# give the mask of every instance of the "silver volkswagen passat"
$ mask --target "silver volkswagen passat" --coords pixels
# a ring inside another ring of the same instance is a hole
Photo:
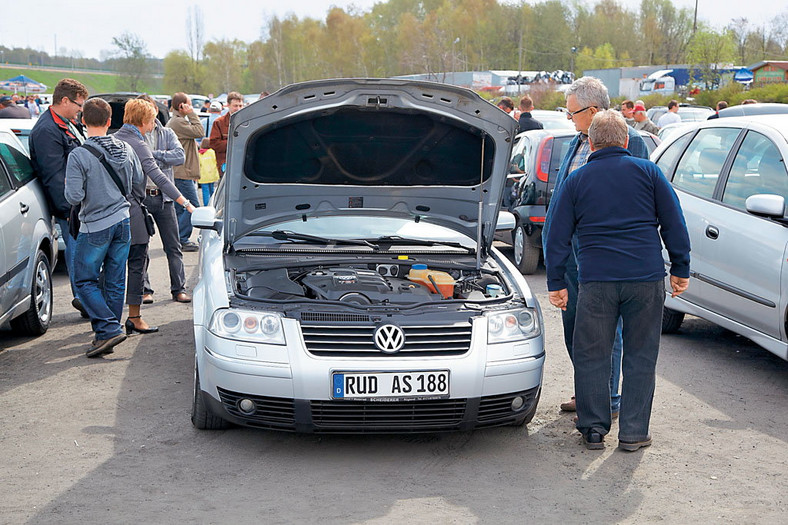
[[[270,429],[323,433],[432,432],[529,423],[539,400],[545,354],[540,307],[521,274],[492,244],[496,228],[512,229],[513,216],[499,211],[516,124],[513,119],[469,90],[434,83],[371,79],[367,80],[325,80],[292,85],[232,115],[226,170],[211,207],[197,208],[191,220],[201,231],[199,282],[194,291],[195,370],[192,422],[199,429],[224,428],[230,423]]]

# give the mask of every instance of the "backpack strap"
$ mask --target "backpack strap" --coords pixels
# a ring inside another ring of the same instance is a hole
[[[114,169],[107,161],[103,153],[98,150],[94,145],[85,142],[81,147],[85,148],[99,160],[111,177],[124,197],[128,195],[128,193],[125,189],[119,177]]]

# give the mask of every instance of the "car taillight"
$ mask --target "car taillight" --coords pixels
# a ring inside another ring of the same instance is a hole
[[[533,216],[529,217],[530,221],[534,223],[544,223],[545,221],[545,217],[543,216]]]
[[[549,137],[543,141],[538,150],[536,162],[537,171],[536,175],[539,181],[548,182],[550,164],[553,142],[553,137]]]

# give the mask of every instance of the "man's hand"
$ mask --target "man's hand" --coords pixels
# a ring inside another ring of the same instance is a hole
[[[187,115],[195,110],[191,104],[187,103],[181,103],[179,110],[182,114]]]
[[[672,291],[671,297],[675,297],[687,290],[689,283],[689,278],[682,278],[671,275],[670,280]]]
[[[567,306],[568,300],[568,293],[567,288],[555,291],[549,291],[549,300],[552,305],[565,311]]]

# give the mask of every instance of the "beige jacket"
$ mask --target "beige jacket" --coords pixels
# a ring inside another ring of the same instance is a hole
[[[168,122],[166,126],[174,131],[184,150],[185,154],[185,160],[183,164],[174,167],[174,179],[199,180],[200,176],[199,157],[198,149],[196,139],[201,139],[205,136],[205,131],[201,122],[196,113],[192,112],[184,116],[177,112],[174,115]]]

